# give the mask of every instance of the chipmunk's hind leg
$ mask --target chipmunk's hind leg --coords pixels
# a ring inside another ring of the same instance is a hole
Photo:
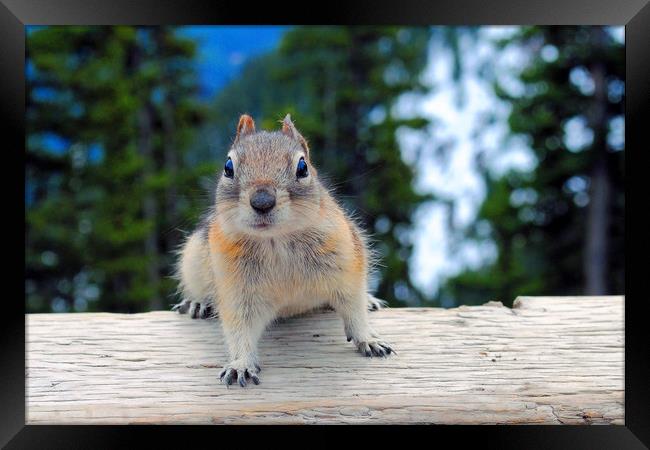
[[[177,311],[181,314],[185,314],[189,312],[190,317],[194,319],[200,318],[203,319],[211,319],[218,318],[218,312],[209,298],[207,298],[200,302],[193,301],[186,298],[172,307],[172,311]]]
[[[176,275],[179,280],[179,290],[184,298],[177,304],[172,307],[172,311],[177,311],[181,314],[189,313],[192,318],[200,318],[207,319],[217,317],[217,311],[213,303],[214,288],[210,271],[210,262],[205,230],[200,227],[186,241],[181,251]]]
[[[380,309],[384,308],[387,306],[387,302],[384,300],[379,299],[369,294],[368,295],[368,310],[371,311],[376,311]]]

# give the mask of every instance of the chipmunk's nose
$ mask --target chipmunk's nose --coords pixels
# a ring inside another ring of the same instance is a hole
[[[259,214],[266,213],[274,207],[276,203],[276,199],[275,194],[268,189],[262,188],[256,191],[250,198],[250,204]]]

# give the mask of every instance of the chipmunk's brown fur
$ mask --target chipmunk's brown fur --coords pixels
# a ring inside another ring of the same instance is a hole
[[[281,132],[256,131],[252,117],[243,115],[240,119],[235,140],[228,154],[229,162],[218,180],[214,208],[187,240],[181,250],[178,268],[179,286],[184,298],[175,308],[182,312],[191,311],[192,317],[209,316],[211,308],[215,308],[223,327],[231,358],[221,374],[221,380],[230,385],[235,378],[244,387],[247,379],[259,384],[259,364],[257,354],[257,343],[267,325],[275,319],[295,315],[324,306],[333,307],[343,319],[346,335],[365,356],[385,356],[394,351],[372,331],[368,325],[367,310],[381,307],[381,302],[368,294],[369,253],[364,235],[318,180],[316,169],[311,165],[308,144],[296,129],[288,114],[283,121]]]

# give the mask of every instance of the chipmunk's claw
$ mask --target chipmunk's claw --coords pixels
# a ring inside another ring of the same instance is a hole
[[[227,385],[231,385],[234,377],[236,374],[236,370],[231,368],[229,369],[224,369],[221,374],[220,376],[220,380],[221,382],[226,384]]]
[[[189,314],[192,319],[196,319],[199,318],[199,315],[201,304],[196,302],[192,302],[189,310]]]
[[[207,319],[211,318],[215,316],[212,305],[209,303],[201,303],[200,307],[199,314],[198,314],[201,319]]]
[[[181,314],[185,314],[189,310],[191,303],[191,301],[187,299],[183,299],[182,301],[176,304],[172,307],[172,311],[178,311],[180,315]]]

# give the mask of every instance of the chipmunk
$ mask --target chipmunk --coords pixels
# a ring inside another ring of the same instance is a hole
[[[177,275],[183,300],[172,308],[182,313],[189,312],[193,318],[210,316],[213,308],[221,321],[231,360],[220,373],[221,382],[230,386],[235,379],[244,388],[249,380],[258,385],[260,368],[257,352],[257,344],[266,327],[275,320],[330,306],[342,317],[346,337],[365,356],[387,356],[395,351],[371,329],[368,323],[368,311],[382,307],[384,303],[368,293],[368,284],[370,251],[364,233],[336,202],[318,178],[316,168],[312,165],[308,143],[295,127],[289,114],[284,118],[280,132],[256,131],[253,119],[244,113],[239,120],[235,139],[228,153],[224,169],[218,180],[213,207],[183,244],[178,262]]]

